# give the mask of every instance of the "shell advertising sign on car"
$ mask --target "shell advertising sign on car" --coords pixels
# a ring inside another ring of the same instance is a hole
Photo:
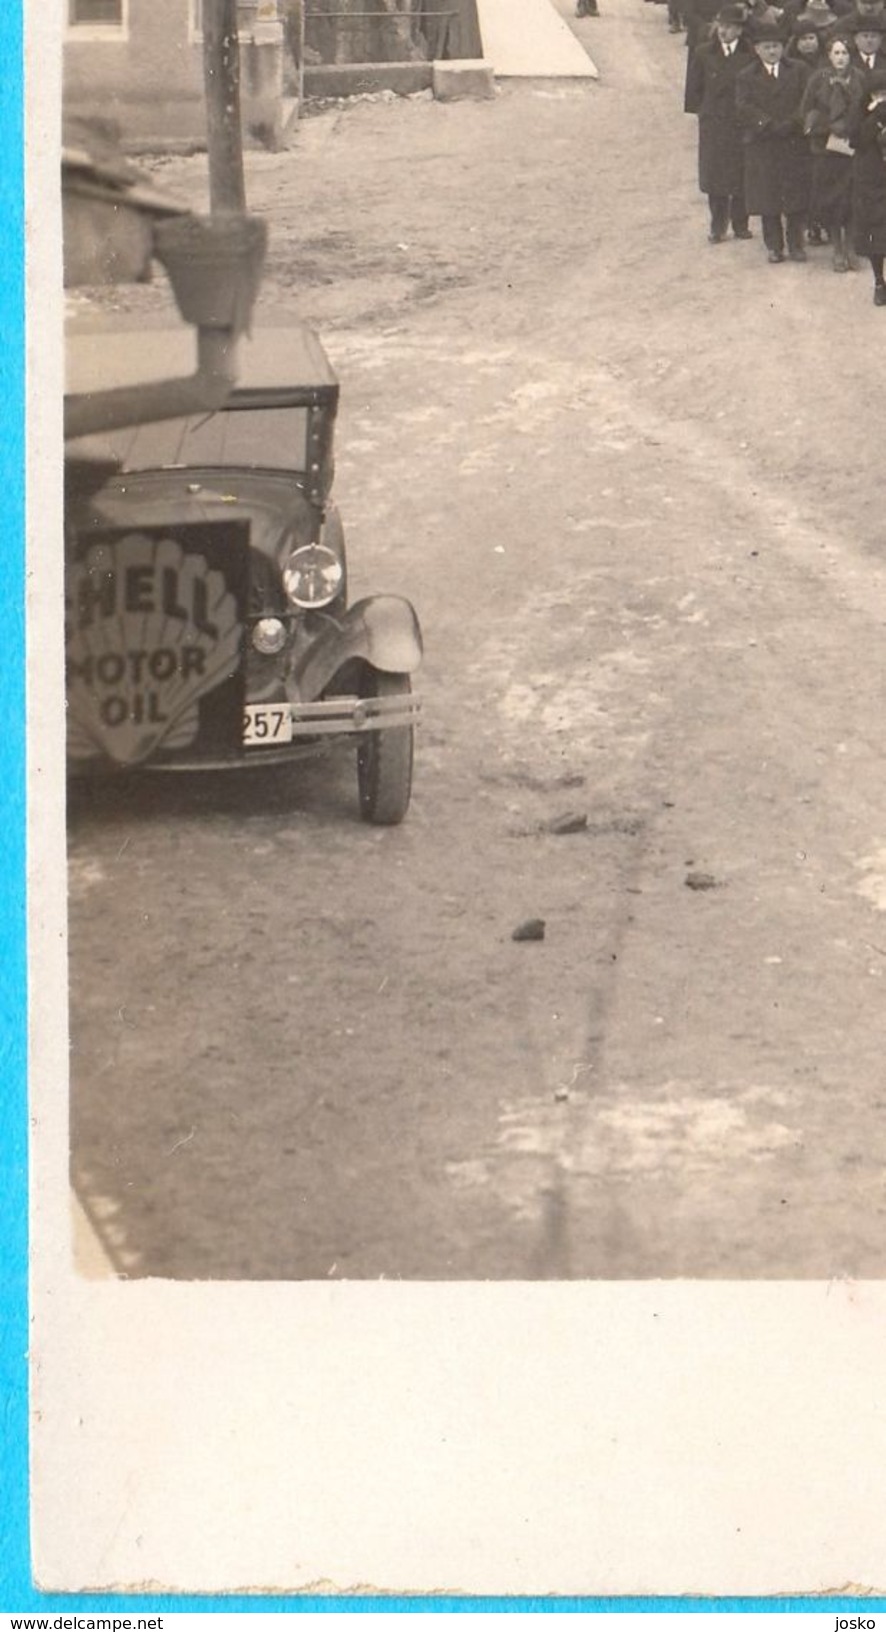
[[[161,750],[168,754],[200,743],[223,751],[226,737],[232,750],[239,744],[243,711],[244,561],[249,529],[243,521],[179,526],[174,537],[164,528],[108,533],[89,540],[70,565],[66,601],[66,651],[68,702],[68,751],[73,761],[102,756],[118,767],[135,766]]]

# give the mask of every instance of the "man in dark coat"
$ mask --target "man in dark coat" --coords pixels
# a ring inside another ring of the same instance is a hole
[[[739,73],[736,82],[736,108],[745,143],[745,200],[749,214],[761,216],[764,241],[770,262],[777,263],[785,259],[785,240],[790,260],[805,261],[804,233],[810,198],[811,159],[803,133],[800,108],[809,72],[802,61],[784,58],[784,36],[778,24],[762,23],[755,28],[753,42],[757,60]]]
[[[857,11],[845,20],[845,28],[852,38],[854,63],[862,72],[866,90],[871,85],[873,76],[880,77],[886,67],[886,52],[884,48],[884,36],[886,25],[875,16],[862,14]]]
[[[697,47],[689,60],[684,111],[698,115],[698,169],[700,190],[707,195],[710,214],[709,242],[716,245],[724,241],[730,221],[735,238],[751,238],[744,194],[744,151],[736,114],[735,86],[739,72],[753,62],[753,53],[743,36],[744,8],[734,3],[722,5],[715,22],[714,39]]]
[[[886,259],[886,72],[881,70],[867,87],[861,116],[855,131],[856,156],[854,162],[854,226],[855,246],[859,254],[869,257],[874,276],[874,305],[886,308],[886,282],[884,278],[884,263]]]

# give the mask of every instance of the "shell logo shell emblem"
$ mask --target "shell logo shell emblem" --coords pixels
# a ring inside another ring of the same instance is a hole
[[[102,754],[121,766],[138,766],[162,745],[168,749],[184,748],[194,741],[199,727],[198,701],[234,673],[240,662],[242,629],[237,602],[221,572],[213,568],[198,551],[186,551],[174,538],[132,533],[108,543],[97,543],[70,569],[66,594],[66,655],[68,710],[68,751],[72,758],[87,758]]]

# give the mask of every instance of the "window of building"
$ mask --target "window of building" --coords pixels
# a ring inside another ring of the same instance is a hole
[[[69,21],[72,26],[99,25],[122,26],[123,18],[123,0],[70,0],[69,13]]]
[[[68,0],[68,27],[72,31],[95,34],[104,34],[109,33],[120,34],[126,30],[128,19],[128,0]]]

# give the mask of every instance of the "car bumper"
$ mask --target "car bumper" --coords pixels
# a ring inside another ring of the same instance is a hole
[[[421,712],[421,699],[413,695],[398,697],[362,698],[351,696],[290,705],[292,737],[340,734],[349,734],[415,724]]]
[[[271,736],[241,745],[228,754],[200,753],[198,749],[164,756],[161,752],[135,766],[121,767],[102,757],[71,762],[69,768],[74,776],[89,777],[119,774],[123,772],[196,772],[270,767],[314,753],[330,738],[359,736],[368,732],[399,727],[413,727],[421,715],[421,699],[417,695],[382,698],[338,697],[308,703],[278,703],[262,705],[268,716],[288,713],[288,737],[284,740]]]

